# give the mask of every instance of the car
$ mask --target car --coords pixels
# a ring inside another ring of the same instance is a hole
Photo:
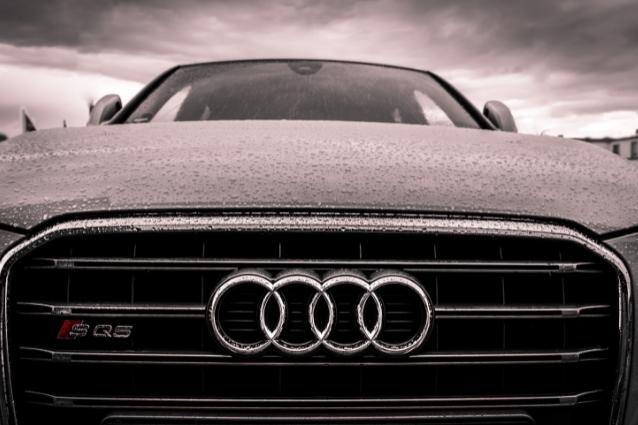
[[[125,105],[113,94],[93,104],[88,127],[41,130],[12,138],[0,145],[0,277],[2,281],[2,424],[30,425],[46,423],[123,425],[248,423],[381,424],[632,424],[638,417],[634,291],[638,268],[638,171],[619,157],[581,141],[519,134],[512,114],[502,102],[488,102],[481,113],[449,83],[432,72],[394,66],[330,60],[282,59],[216,62],[177,66],[160,75]]]

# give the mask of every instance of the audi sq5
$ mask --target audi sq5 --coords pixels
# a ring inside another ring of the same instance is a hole
[[[638,268],[638,173],[636,167],[610,153],[581,141],[518,134],[513,116],[503,102],[491,101],[480,111],[448,83],[434,73],[399,67],[352,62],[295,59],[220,62],[178,66],[160,75],[124,106],[117,95],[106,96],[93,106],[87,127],[36,131],[13,138],[0,144],[0,278],[2,282],[0,415],[2,424],[137,425],[253,424],[436,424],[477,425],[634,424],[638,422],[638,387],[634,293]]]

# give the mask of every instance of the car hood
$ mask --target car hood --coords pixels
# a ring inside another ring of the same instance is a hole
[[[564,139],[479,130],[394,124],[327,122],[269,121],[222,121],[119,125],[40,131],[19,136],[0,145],[0,223],[28,229],[49,218],[68,213],[133,210],[268,209],[357,210],[492,214],[570,220],[601,234],[638,224],[638,166],[587,143]]]

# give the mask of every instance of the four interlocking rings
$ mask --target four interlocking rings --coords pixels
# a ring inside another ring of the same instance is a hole
[[[214,291],[208,303],[207,316],[213,333],[221,345],[232,352],[242,354],[257,354],[272,345],[285,354],[307,354],[322,346],[335,353],[345,355],[359,353],[372,345],[377,351],[388,354],[407,354],[419,348],[426,339],[431,327],[433,316],[432,303],[426,291],[415,279],[405,273],[395,272],[384,272],[369,280],[355,272],[345,271],[330,275],[324,281],[305,271],[290,271],[274,279],[259,271],[241,271],[225,279]],[[259,328],[265,338],[259,341],[248,343],[236,341],[227,334],[220,321],[220,307],[223,296],[240,285],[253,285],[266,290],[258,309]],[[414,335],[406,341],[398,343],[388,343],[379,339],[384,322],[384,308],[377,290],[390,285],[399,285],[412,291],[423,308],[423,320]],[[314,339],[304,343],[293,343],[284,341],[281,336],[286,324],[288,309],[285,299],[280,292],[284,288],[291,285],[303,285],[314,291],[308,306],[307,314],[309,327]],[[329,290],[346,285],[350,285],[360,288],[363,292],[357,304],[356,313],[358,326],[363,338],[355,342],[349,343],[337,342],[330,338],[337,317],[337,306]],[[273,327],[268,324],[266,310],[271,299],[275,302],[277,316]],[[327,309],[327,318],[324,325],[317,324],[317,307],[321,298]],[[370,299],[373,304],[372,313],[363,314]],[[366,324],[365,315],[376,317],[371,323]]]

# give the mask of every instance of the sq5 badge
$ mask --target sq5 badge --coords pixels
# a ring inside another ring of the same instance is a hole
[[[123,325],[101,324],[92,325],[81,320],[65,320],[59,330],[57,336],[57,340],[74,340],[87,337],[96,338],[103,338],[107,339],[111,338],[122,339],[128,339],[132,334],[134,326],[128,325]]]

